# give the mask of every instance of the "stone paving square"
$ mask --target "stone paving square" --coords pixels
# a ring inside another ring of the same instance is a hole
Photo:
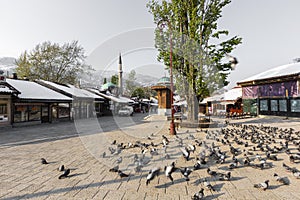
[[[272,161],[274,167],[262,170],[241,166],[232,170],[232,179],[228,181],[221,181],[214,177],[210,177],[206,171],[208,164],[212,170],[219,172],[229,171],[228,167],[230,158],[223,164],[208,163],[206,167],[202,166],[200,170],[193,171],[190,176],[190,181],[186,181],[180,172],[173,172],[174,184],[164,175],[164,167],[174,161],[177,167],[187,167],[192,168],[201,149],[196,147],[196,152],[192,153],[189,161],[184,160],[177,144],[177,138],[183,139],[184,145],[193,143],[194,139],[189,139],[190,135],[201,141],[205,141],[209,144],[214,141],[222,150],[229,151],[229,147],[210,139],[206,139],[205,129],[199,132],[191,128],[179,128],[177,136],[169,136],[168,131],[169,124],[162,119],[154,116],[149,118],[143,123],[136,124],[126,128],[116,129],[99,133],[92,133],[80,135],[71,133],[78,131],[69,123],[57,124],[57,130],[53,126],[47,135],[47,126],[16,128],[8,129],[0,133],[2,140],[0,146],[0,199],[6,200],[27,199],[97,199],[113,200],[151,199],[189,199],[204,186],[201,180],[207,178],[215,188],[215,192],[204,189],[205,199],[300,199],[300,180],[294,177],[282,167],[282,162],[300,170],[300,162],[290,163],[287,153],[278,153],[279,161]],[[137,148],[123,150],[119,153],[110,154],[108,148],[113,140],[126,144],[137,141],[157,144],[158,154],[151,156],[149,151],[145,153],[145,157],[149,159],[149,163],[144,166],[140,172],[135,172],[133,162],[135,154],[141,155],[141,150]],[[300,119],[294,118],[287,120],[268,117],[269,118],[257,118],[230,120],[230,123],[236,123],[275,126],[282,128],[292,128],[300,132]],[[146,177],[152,167],[161,167],[160,174],[146,186]],[[171,141],[166,151],[170,154],[171,159],[164,159],[163,150],[160,143],[163,134]],[[117,160],[120,156],[124,160],[119,164],[120,170],[130,176],[122,178],[115,172],[109,172],[110,168],[117,165]],[[56,169],[63,164],[71,170],[69,177],[62,179],[57,179],[61,173]],[[291,185],[281,185],[272,177],[275,172],[282,176],[288,177]],[[270,179],[270,188],[264,191],[254,188],[253,184],[265,181],[266,179]],[[41,131],[45,139],[31,137],[30,132]],[[58,137],[55,132],[64,130],[66,137]],[[39,160],[44,156],[49,163],[43,166]],[[297,148],[290,143],[291,151],[295,153]],[[87,132],[90,125],[88,121],[85,121]],[[149,131],[154,133],[147,139]],[[104,159],[102,152],[107,151]],[[221,119],[222,125],[225,120]],[[135,131],[138,136],[134,137]],[[262,152],[256,151],[263,156]],[[242,159],[241,155],[236,158]],[[215,131],[220,129],[210,129]],[[11,135],[15,133],[15,138]]]

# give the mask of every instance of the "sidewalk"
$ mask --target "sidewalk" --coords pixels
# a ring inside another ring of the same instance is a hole
[[[205,133],[196,131],[196,129],[179,129],[176,136],[168,135],[169,122],[156,116],[152,116],[133,126],[125,126],[105,132],[84,134],[86,133],[77,134],[76,126],[71,123],[62,123],[12,129],[0,133],[2,146],[0,146],[0,199],[6,200],[25,199],[129,199],[189,199],[204,186],[199,180],[205,177],[209,178],[205,167],[191,173],[190,181],[186,181],[179,171],[173,174],[174,184],[162,173],[146,186],[146,178],[149,170],[156,166],[163,168],[174,160],[177,167],[193,167],[194,159],[200,151],[199,147],[195,153],[190,155],[193,159],[186,161],[182,158],[176,137],[183,139],[185,145],[192,144],[194,140],[190,138],[191,134],[199,140],[205,140]],[[286,154],[279,154],[279,161],[275,161],[272,170],[261,170],[243,167],[232,170],[232,181],[222,181],[210,179],[217,191],[204,191],[206,199],[300,199],[300,180],[293,177],[282,168],[283,162],[300,169],[300,164],[290,164]],[[134,172],[133,155],[142,153],[140,148],[125,149],[119,154],[110,154],[107,147],[116,147],[110,144],[115,140],[119,143],[128,144],[129,142],[133,143],[137,141],[157,144],[161,143],[163,134],[171,140],[167,151],[171,158],[166,160],[163,155],[161,145],[157,147],[159,155],[151,157],[149,151],[144,155],[151,161],[139,172]],[[266,117],[264,118],[253,118],[238,120],[230,120],[230,123],[262,124],[287,128],[293,128],[300,131],[300,119],[290,119],[286,120],[275,118]],[[117,161],[121,156],[123,160],[119,165],[121,170],[130,176],[125,178],[120,178],[117,173],[109,172],[110,168],[117,165]],[[279,185],[273,177],[274,172],[289,178],[291,182],[290,186]],[[270,178],[271,189],[261,192],[252,185]],[[57,179],[61,173],[56,169],[62,164],[71,169],[70,177],[63,179]],[[223,171],[228,164],[211,164],[211,170]],[[43,156],[50,163],[47,165],[41,165],[40,160]],[[17,141],[32,141],[23,143],[18,145]],[[89,128],[89,123],[85,123],[85,128]],[[37,139],[37,135],[42,135],[41,139]],[[103,159],[103,152],[107,153]]]

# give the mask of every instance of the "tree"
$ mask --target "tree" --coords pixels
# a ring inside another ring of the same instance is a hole
[[[170,63],[170,43],[172,46],[173,70],[177,86],[180,86],[186,97],[188,105],[188,120],[193,122],[198,121],[198,102],[202,100],[216,90],[227,85],[229,83],[226,79],[231,69],[230,62],[225,62],[223,58],[232,52],[237,45],[241,43],[241,38],[235,36],[224,41],[219,42],[220,39],[225,37],[230,33],[226,30],[218,30],[217,22],[221,15],[222,9],[232,1],[228,0],[174,0],[170,1],[162,0],[160,4],[157,0],[151,0],[147,5],[154,18],[154,21],[158,26],[155,33],[155,45],[159,52],[158,60],[163,61],[168,67]]]
[[[111,79],[111,83],[116,84],[114,85],[118,85],[118,75],[112,75]]]
[[[136,80],[135,76],[136,74],[135,70],[131,70],[128,76],[128,78],[125,82],[126,94],[130,96],[132,96],[132,94],[137,87],[137,86],[135,82]]]
[[[132,94],[132,97],[137,97],[141,99],[141,98],[145,98],[145,92],[143,88],[142,87],[138,87],[135,89],[134,90]]]
[[[77,83],[80,77],[84,73],[89,73],[92,68],[84,63],[85,59],[84,50],[80,45],[79,46],[77,41],[73,41],[73,42],[60,45],[56,43],[46,42],[37,45],[34,49],[29,52],[26,51],[22,53],[16,62],[18,66],[16,69],[18,76],[22,77],[26,77],[31,80],[40,79],[51,81],[59,83],[68,83],[73,84]]]

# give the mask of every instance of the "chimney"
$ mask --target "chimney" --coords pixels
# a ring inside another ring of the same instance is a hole
[[[13,73],[13,79],[18,79],[17,73]]]

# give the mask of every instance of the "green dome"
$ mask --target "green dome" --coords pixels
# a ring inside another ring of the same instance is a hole
[[[160,78],[157,84],[161,84],[159,85],[164,84],[170,84],[170,77],[164,77]]]
[[[108,82],[104,84],[101,86],[101,89],[102,91],[107,90],[110,88],[115,88],[116,86],[116,85],[110,82]]]

